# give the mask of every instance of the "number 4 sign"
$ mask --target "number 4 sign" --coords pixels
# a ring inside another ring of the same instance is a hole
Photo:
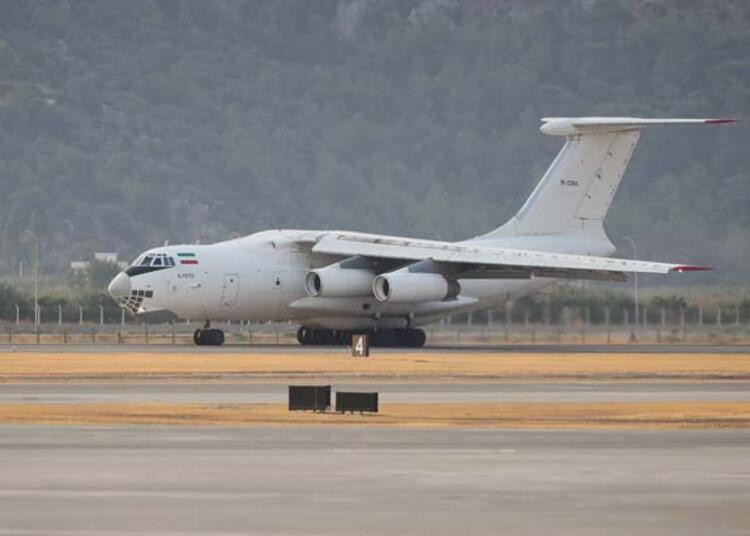
[[[356,334],[352,336],[352,357],[369,357],[369,335],[365,334]]]

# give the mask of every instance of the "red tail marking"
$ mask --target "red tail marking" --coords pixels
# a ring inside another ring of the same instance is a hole
[[[704,271],[709,271],[713,268],[703,266],[687,265],[683,265],[681,266],[677,266],[671,269],[671,271],[678,272],[683,272]]]

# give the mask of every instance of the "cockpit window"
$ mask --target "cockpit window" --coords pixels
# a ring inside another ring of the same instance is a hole
[[[151,253],[149,254],[143,254],[136,259],[131,266],[136,267],[172,267],[177,265],[174,258],[164,253]]]

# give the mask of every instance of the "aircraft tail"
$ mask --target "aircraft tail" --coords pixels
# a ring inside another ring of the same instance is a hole
[[[513,238],[523,237],[525,243],[539,242],[539,248],[549,248],[552,242],[548,240],[552,235],[564,251],[592,254],[612,254],[614,248],[604,232],[603,222],[638,141],[641,129],[651,124],[712,123],[735,122],[729,119],[649,119],[618,117],[585,117],[581,118],[544,118],[540,130],[547,135],[566,136],[565,144],[519,212],[502,226],[476,239],[481,240],[498,240],[514,242]]]

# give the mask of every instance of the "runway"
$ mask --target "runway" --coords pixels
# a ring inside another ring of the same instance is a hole
[[[590,402],[613,401],[667,401],[678,400],[701,401],[750,401],[750,382],[746,381],[710,382],[516,382],[475,383],[459,382],[423,383],[332,383],[332,389],[340,391],[379,390],[381,403],[492,402],[515,401],[567,401]],[[56,404],[144,402],[231,404],[254,403],[287,403],[287,384],[279,383],[179,383],[129,382],[125,383],[54,383],[5,384],[0,386],[0,403],[52,403]]]
[[[712,353],[729,354],[743,354],[750,353],[750,345],[678,344],[517,344],[487,345],[464,344],[466,345],[429,345],[419,349],[373,348],[373,354],[384,354],[410,352],[423,353],[534,353],[555,354],[578,353],[630,353],[634,354],[649,353],[678,354]],[[228,344],[220,347],[187,345],[155,344],[16,344],[0,343],[0,352],[106,353],[137,353],[150,352],[154,353],[243,354],[293,353],[308,354],[339,352],[348,355],[351,351],[346,347],[318,346],[302,346],[295,344],[270,345],[266,344]]]
[[[746,506],[750,500],[750,431],[557,431],[405,429],[341,427],[293,428],[249,428],[0,426],[0,534],[98,535],[295,534],[634,534],[747,534],[750,524]]]

